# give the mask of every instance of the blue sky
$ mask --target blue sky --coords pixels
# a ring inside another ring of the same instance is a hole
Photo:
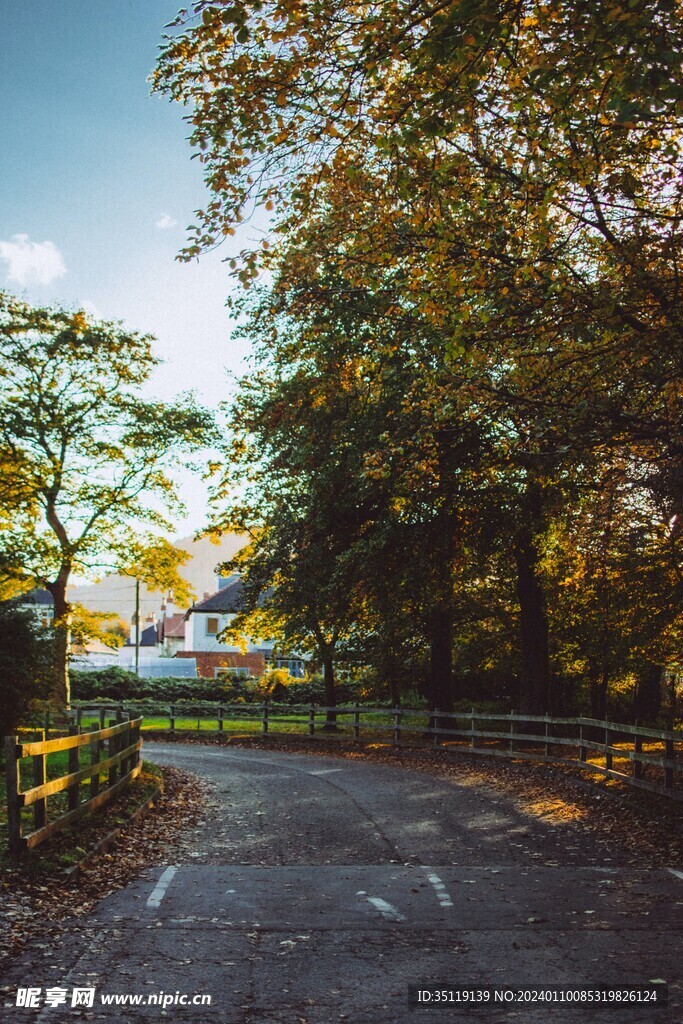
[[[180,8],[176,0],[0,0],[0,96],[0,137],[3,143],[0,176],[0,285],[38,304],[84,305],[106,319],[122,319],[127,326],[157,335],[156,350],[167,361],[154,380],[154,394],[164,398],[191,387],[210,406],[227,396],[229,386],[225,368],[239,373],[245,350],[229,340],[230,324],[224,304],[232,285],[224,259],[244,244],[253,231],[247,228],[226,247],[189,265],[175,261],[194,211],[207,201],[199,164],[191,157],[182,107],[150,93],[149,81],[164,28]],[[193,512],[183,528],[201,526],[202,489],[185,493]]]

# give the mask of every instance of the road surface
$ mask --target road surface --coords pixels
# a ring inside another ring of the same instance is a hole
[[[96,1002],[91,1008],[6,1009],[7,1020],[57,1024],[78,1019],[139,1024],[170,1019],[198,1024],[412,1024],[458,1022],[661,1024],[683,1020],[681,993],[683,871],[634,866],[572,823],[554,825],[516,810],[509,799],[483,787],[383,764],[262,750],[149,743],[146,758],[201,774],[211,787],[209,815],[203,825],[182,838],[172,860],[101,903],[84,939],[75,923],[71,938],[46,960],[27,954],[22,984],[40,986],[96,988]],[[646,984],[656,978],[670,983],[670,1009],[646,1005],[607,1007],[486,1003],[475,1009],[453,1005],[410,1008],[407,986],[507,987],[511,989]],[[173,998],[211,996],[211,1005],[101,1005],[102,993]]]

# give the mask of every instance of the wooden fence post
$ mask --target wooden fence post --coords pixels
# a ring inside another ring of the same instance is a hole
[[[611,746],[612,740],[612,734],[611,729],[605,728],[605,767],[607,771],[611,771],[613,767],[613,756],[611,751],[607,748]]]
[[[509,744],[509,752],[511,755],[514,751],[515,722],[514,715],[514,711],[510,711],[510,720],[509,731],[510,735]]]
[[[135,753],[129,753],[122,764],[122,777],[128,774],[133,769],[135,761]],[[125,750],[133,744],[133,730],[130,724],[130,717],[128,717],[128,726],[123,735],[123,746]]]
[[[584,764],[587,760],[587,748],[584,743],[584,728],[581,722],[579,725],[579,762]]]
[[[638,759],[638,755],[642,754],[643,737],[639,734],[635,736],[634,743],[634,758],[632,772],[633,779],[642,779],[642,761]]]
[[[473,748],[475,747],[475,710],[472,706],[470,716],[471,723],[470,728],[470,747]]]
[[[175,705],[171,704],[169,708],[169,717],[170,729],[171,733],[175,733]]]
[[[68,749],[68,768],[69,774],[78,772],[79,768],[79,747],[75,746]],[[67,792],[69,811],[77,808],[79,804],[79,792],[80,786],[78,782],[73,785],[68,787]],[[81,730],[79,725],[74,724],[69,726],[69,736],[78,736]]]
[[[393,711],[394,726],[393,737],[393,745],[397,747],[401,746],[401,724],[402,714],[400,708],[394,708]]]
[[[218,730],[222,732],[224,729],[224,708],[219,705],[218,712]]]
[[[110,736],[107,741],[107,753],[109,758],[113,757],[117,751],[116,736]],[[108,787],[112,787],[116,782],[116,767],[115,765],[108,768]],[[117,724],[115,719],[108,719],[108,727],[112,727]]]
[[[665,741],[665,759],[668,761],[673,762],[675,758],[675,750],[674,741],[668,737]],[[673,766],[665,765],[664,773],[665,775],[665,786],[668,790],[674,787],[674,770]]]
[[[315,707],[312,703],[309,707],[309,711],[308,736],[314,736],[315,728]]]
[[[354,717],[353,724],[354,736],[354,740],[358,741],[360,738],[360,708],[357,703],[354,707]]]
[[[433,745],[435,749],[440,745],[441,738],[439,733],[441,713],[438,709],[434,709],[432,719],[434,724],[433,729]]]
[[[96,737],[90,744],[90,755],[91,769],[100,761],[100,753],[101,745]],[[99,792],[99,771],[94,771],[90,778],[90,798],[96,796]]]
[[[268,733],[269,721],[268,714],[269,716],[269,709],[268,702],[263,704],[262,719],[262,734],[265,735]]]
[[[17,756],[18,736],[6,736],[5,741],[6,781],[7,813],[8,821],[8,844],[10,852],[15,855],[21,853],[23,849],[21,830],[21,812],[19,799],[20,787],[20,781],[19,762]]]
[[[49,739],[50,725],[50,711],[49,707],[46,707],[44,717],[44,722],[45,740]]]
[[[46,781],[46,754],[38,754],[33,756],[33,785],[36,786],[44,785]],[[47,821],[47,798],[44,797],[34,802],[34,827],[36,830],[44,826]]]
[[[550,719],[548,714],[546,711],[544,725],[544,755],[547,759],[551,757],[550,730]]]

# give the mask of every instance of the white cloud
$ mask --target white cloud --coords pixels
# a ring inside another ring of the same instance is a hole
[[[178,222],[167,213],[162,213],[161,217],[155,222],[155,227],[162,230],[170,228],[176,226]]]
[[[67,271],[61,252],[52,241],[32,242],[26,234],[13,235],[10,241],[0,241],[0,258],[8,263],[7,281],[22,285],[33,283],[49,284],[54,280],[65,275]]]

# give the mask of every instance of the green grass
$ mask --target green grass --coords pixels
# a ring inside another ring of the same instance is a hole
[[[270,712],[268,722],[268,734],[278,734],[307,735],[309,730],[308,713]],[[247,712],[242,716],[233,715],[224,718],[222,731],[226,734],[255,735],[261,734],[263,730],[261,713],[251,714]],[[201,732],[214,733],[219,732],[219,721],[217,717],[191,716],[186,714],[175,718],[175,732]],[[360,713],[360,724],[361,737],[366,737],[373,732],[390,732],[393,727],[393,718],[390,714]],[[159,731],[170,732],[170,721],[167,715],[145,715],[142,729],[144,733]],[[338,732],[353,737],[353,716],[339,714],[337,720]],[[426,713],[418,718],[403,719],[403,728],[425,730],[429,719]],[[320,733],[325,722],[325,713],[317,713],[315,721],[315,734]],[[84,716],[84,723],[90,721]]]

